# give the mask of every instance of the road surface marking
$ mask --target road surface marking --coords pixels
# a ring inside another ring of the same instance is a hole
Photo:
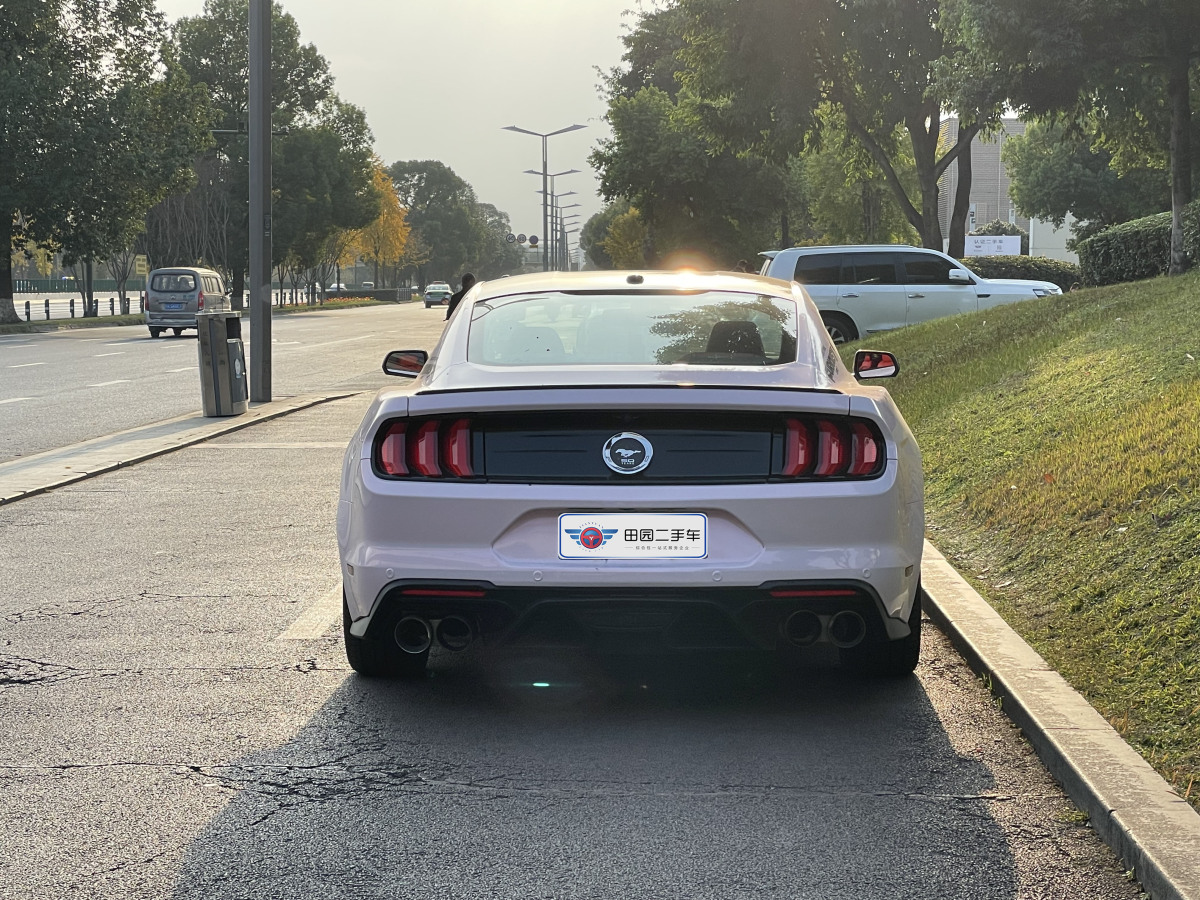
[[[342,590],[340,583],[315,603],[308,607],[292,625],[277,638],[277,640],[307,640],[319,638],[335,623],[341,611]]]
[[[195,371],[198,370],[199,366],[191,366],[189,367],[180,368],[178,369],[168,370],[168,373],[175,373]]]
[[[16,398],[11,398],[0,400],[0,405],[19,402],[34,399],[29,397],[14,397]]]
[[[115,351],[117,352],[112,352],[94,355],[92,358],[99,358],[112,356],[119,355],[123,355],[124,351]]]
[[[35,366],[44,365],[44,362],[34,362],[32,363],[19,364],[13,365],[9,365],[8,368],[18,368]]]
[[[116,380],[107,382],[87,385],[90,387],[101,387],[124,383],[130,383],[130,380]]]

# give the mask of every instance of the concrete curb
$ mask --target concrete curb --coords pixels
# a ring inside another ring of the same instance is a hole
[[[236,417],[208,418],[194,414],[144,426],[0,464],[0,506],[124,467],[263,422],[323,403],[356,395],[360,391],[349,391],[344,393],[304,395],[283,400],[251,405],[247,413]]]
[[[926,540],[921,572],[927,612],[975,671],[988,677],[1005,713],[1024,733],[1045,765],[1080,809],[1088,814],[1092,828],[1130,868],[1153,900],[1200,900],[1200,815],[1168,785],[1101,715],[1008,626],[994,609],[959,575],[936,548]]]

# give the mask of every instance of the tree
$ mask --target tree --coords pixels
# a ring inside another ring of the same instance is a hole
[[[508,242],[507,238],[511,231],[509,216],[491,204],[477,202],[473,209],[477,235],[477,242],[474,256],[463,265],[481,280],[496,278],[520,270],[524,255],[518,244]]]
[[[756,253],[774,240],[774,216],[781,207],[783,173],[757,156],[720,150],[698,125],[685,92],[675,101],[658,87],[641,87],[632,97],[617,96],[610,99],[607,117],[614,137],[602,141],[589,158],[600,178],[601,193],[609,200],[624,198],[637,208],[647,234],[646,263],[653,266],[671,252],[685,250],[701,254],[717,265],[730,265],[738,259]]]
[[[70,259],[96,259],[130,246],[148,208],[187,178],[189,162],[206,141],[206,108],[202,93],[190,85],[165,46],[166,26],[151,0],[111,0],[103,5],[82,0],[15,0],[0,5],[0,243],[10,249],[29,240],[40,246],[59,244]],[[13,305],[11,255],[0,253],[0,323],[17,321]],[[129,140],[129,128],[138,138]]]
[[[380,161],[376,158],[373,163],[373,187],[380,200],[380,211],[378,217],[357,234],[355,247],[359,255],[373,266],[375,284],[377,288],[385,287],[380,275],[380,266],[395,265],[403,255],[409,235],[410,229],[391,180]]]
[[[820,130],[819,110],[826,101],[841,109],[847,130],[859,141],[880,169],[901,210],[927,247],[942,249],[938,180],[953,160],[960,160],[960,187],[951,218],[951,251],[964,235],[970,184],[969,145],[976,135],[998,122],[1009,76],[1005,68],[976,54],[958,39],[958,28],[940,0],[801,0],[677,0],[695,17],[683,55],[689,65],[682,82],[705,101],[699,109],[707,128],[736,147],[751,149],[777,161],[799,152]],[[942,147],[942,114],[947,107],[957,109],[961,124],[955,143]],[[907,187],[896,162],[910,153],[916,176],[916,190]],[[907,135],[907,151],[897,141],[898,127]]]
[[[606,204],[603,210],[589,218],[580,231],[579,244],[592,266],[598,269],[611,269],[615,268],[611,257],[605,248],[604,243],[608,236],[611,225],[615,219],[629,211],[630,203],[622,197]]]
[[[234,294],[242,294],[249,250],[247,206],[249,167],[247,127],[248,119],[248,3],[244,0],[206,0],[202,15],[180,19],[173,28],[180,62],[193,81],[204,85],[216,113],[215,128],[232,133],[219,135],[211,157],[196,164],[205,174],[187,202],[176,203],[173,213],[157,211],[160,224],[178,225],[195,233],[159,240],[189,252],[203,249],[204,261],[231,274]],[[312,44],[301,44],[298,23],[276,1],[271,4],[271,96],[273,129],[292,132],[273,141],[273,180],[277,191],[283,183],[291,186],[288,193],[279,197],[292,215],[310,199],[302,191],[323,178],[304,160],[315,147],[315,138],[298,136],[298,132],[325,127],[355,153],[369,149],[369,130],[360,111],[337,100],[327,62]],[[294,251],[288,240],[306,240],[304,254],[313,259],[325,235],[315,233],[317,211],[306,211],[307,228],[289,227],[281,215],[275,215],[274,265]],[[289,175],[286,167],[297,160],[307,171]],[[318,209],[327,202],[319,196],[311,198]],[[300,147],[289,150],[283,146],[294,138]],[[369,184],[369,167],[360,170]]]
[[[477,201],[474,189],[440,161],[398,161],[388,169],[401,203],[408,210],[408,222],[420,232],[429,249],[429,260],[418,267],[422,283],[428,283],[427,274],[432,273],[435,279],[451,280],[475,258],[482,238],[474,208]]]
[[[1139,140],[1159,122],[1165,122],[1169,150],[1172,218],[1170,275],[1182,274],[1189,262],[1184,248],[1183,212],[1193,195],[1191,79],[1195,59],[1200,58],[1200,6],[1193,0],[962,0],[976,38],[992,52],[1015,60],[1017,72],[1010,98],[1023,112],[1036,116],[1057,113],[1079,124],[1097,110],[1113,110],[1125,116],[1123,132]]]
[[[1003,145],[1003,160],[1011,180],[1010,193],[1022,215],[1044,219],[1061,228],[1069,214],[1076,219],[1075,236],[1083,236],[1109,226],[1169,209],[1171,201],[1169,179],[1162,168],[1136,167],[1120,173],[1115,166],[1112,153],[1095,143],[1094,138],[1061,123],[1030,123],[1025,135],[1010,137]],[[1088,130],[1093,135],[1100,130],[1096,127]]]
[[[631,207],[628,211],[614,218],[603,242],[605,251],[612,260],[615,268],[626,269],[644,268],[647,263],[644,250],[647,238],[647,230],[640,217],[637,209]]]

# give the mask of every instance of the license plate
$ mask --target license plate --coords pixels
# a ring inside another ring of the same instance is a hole
[[[695,513],[614,513],[580,514],[560,514],[559,525],[559,557],[565,559],[700,559],[707,556],[707,515]]]
[[[173,310],[171,311],[181,310],[184,308],[184,304],[181,302],[177,302],[173,303],[169,302],[163,304],[163,308],[167,310]]]

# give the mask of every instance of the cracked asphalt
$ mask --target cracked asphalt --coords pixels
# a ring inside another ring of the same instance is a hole
[[[1140,892],[1062,794],[984,688],[931,624],[918,677],[897,683],[849,679],[819,658],[796,671],[778,672],[755,660],[684,660],[667,665],[483,652],[434,656],[429,678],[419,683],[365,681],[348,670],[334,614],[318,639],[282,639],[289,626],[339,584],[333,524],[341,453],[329,444],[347,440],[369,398],[364,395],[312,408],[56,491],[0,507],[4,571],[0,597],[0,898],[503,898],[906,898],[1134,900]]]

